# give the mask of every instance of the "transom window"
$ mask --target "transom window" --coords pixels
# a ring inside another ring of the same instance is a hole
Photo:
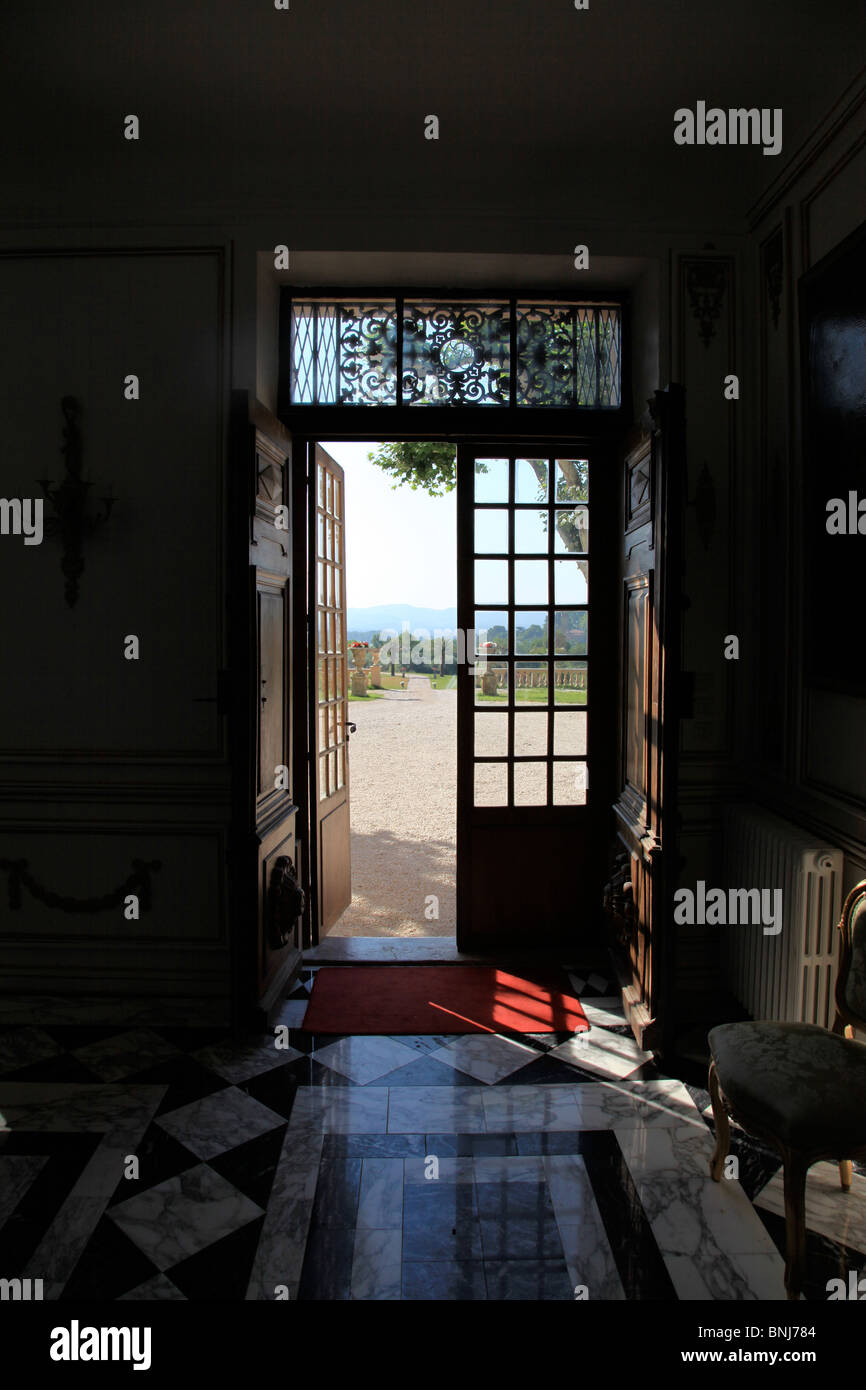
[[[510,299],[444,300],[421,296],[388,298],[291,300],[288,385],[291,405],[364,405],[389,406],[462,405],[615,409],[621,405],[621,308],[614,302],[557,302]]]

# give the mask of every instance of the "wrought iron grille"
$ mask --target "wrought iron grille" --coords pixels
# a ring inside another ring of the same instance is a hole
[[[351,304],[318,301],[314,303],[293,303],[291,325],[291,399],[294,404],[395,405],[398,372],[397,317],[395,303]]]
[[[290,320],[290,398],[292,405],[465,405],[615,409],[621,405],[621,309],[614,303],[561,303],[496,300],[460,302],[396,298],[376,301],[292,300]]]
[[[459,304],[426,303],[406,305],[403,312],[402,396],[404,404],[454,404],[509,405],[510,396],[510,306],[506,304]]]
[[[571,305],[518,303],[517,308],[517,405],[539,406],[617,408],[621,399],[621,328],[619,307],[611,305]]]

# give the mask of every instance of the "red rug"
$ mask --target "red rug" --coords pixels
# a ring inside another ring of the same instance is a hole
[[[403,966],[351,965],[321,968],[317,972],[303,1024],[305,1031],[326,1034],[465,1034],[507,1031],[522,1033],[580,1032],[590,1027],[563,971],[532,971],[517,973],[487,966],[449,965]]]

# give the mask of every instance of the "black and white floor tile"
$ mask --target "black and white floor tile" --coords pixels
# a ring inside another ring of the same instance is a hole
[[[300,1030],[317,966],[311,967],[283,1003],[276,1032],[236,1043],[214,1028],[53,1024],[10,1027],[0,1032],[0,1276],[43,1278],[46,1298],[112,1300],[449,1300],[572,1299],[579,1284],[596,1300],[783,1299],[784,1226],[779,1158],[736,1129],[731,1150],[740,1160],[739,1181],[712,1182],[707,1174],[713,1139],[709,1098],[702,1086],[664,1076],[633,1040],[612,981],[597,971],[568,967],[591,1028],[582,1034],[357,1037],[307,1034]],[[826,1281],[866,1265],[866,1172],[858,1170],[851,1194],[842,1194],[834,1166],[824,1163],[810,1174],[807,1203],[809,1298],[826,1298]]]

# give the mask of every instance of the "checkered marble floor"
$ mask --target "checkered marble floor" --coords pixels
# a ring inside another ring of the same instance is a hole
[[[307,969],[282,1007],[276,1031],[235,1043],[213,1028],[30,1026],[0,1031],[0,1276],[42,1278],[46,1299],[249,1300],[573,1299],[576,1285],[585,1285],[590,1299],[782,1299],[784,1231],[778,1158],[741,1133],[733,1133],[740,1179],[713,1184],[706,1170],[714,1139],[706,1091],[662,1074],[633,1041],[612,982],[597,973],[569,972],[592,1028],[583,1034],[356,1037],[310,1035],[301,1028],[316,969]],[[866,1264],[866,1174],[859,1169],[851,1195],[841,1194],[831,1165],[817,1165],[808,1183],[808,1297],[825,1299],[826,1280]]]

